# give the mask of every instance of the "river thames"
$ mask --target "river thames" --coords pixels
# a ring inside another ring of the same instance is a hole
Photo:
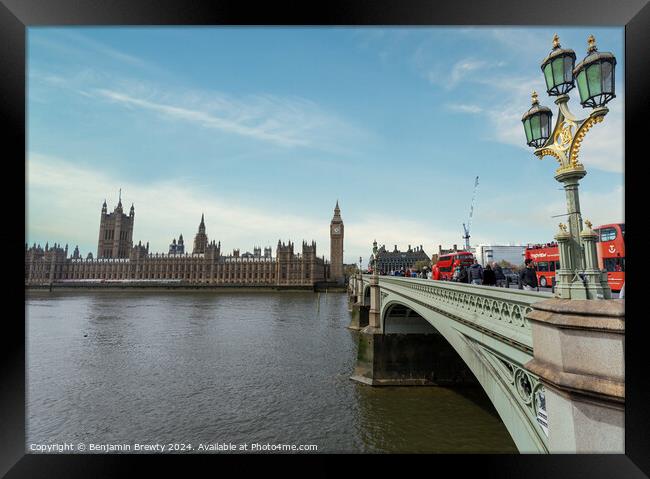
[[[197,452],[199,444],[271,444],[316,445],[319,453],[366,452],[517,453],[517,448],[484,393],[477,387],[450,389],[438,387],[371,387],[350,381],[356,358],[358,333],[347,329],[350,320],[345,293],[278,292],[155,292],[131,291],[61,292],[29,291],[26,300],[27,406],[27,451],[30,444],[191,444],[191,452]]]

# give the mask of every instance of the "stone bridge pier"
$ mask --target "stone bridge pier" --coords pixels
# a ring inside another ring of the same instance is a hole
[[[348,297],[348,309],[351,314],[351,321],[348,327],[353,330],[360,330],[369,325],[370,295],[370,290],[367,288],[367,295],[365,295],[361,273],[352,277],[349,283]]]
[[[376,386],[444,385],[476,384],[475,378],[460,357],[434,327],[415,311],[398,303],[392,305],[382,318],[381,292],[378,278],[372,276],[361,298],[366,303],[359,306],[358,324],[353,308],[351,329],[360,330],[357,364],[352,379],[365,384]]]
[[[365,275],[358,275],[351,281],[350,294],[352,317],[350,328],[359,330],[357,362],[351,379],[367,385],[432,385],[479,384],[492,403],[521,453],[624,453],[625,387],[624,342],[625,322],[624,299],[562,299],[546,293],[420,279]]]

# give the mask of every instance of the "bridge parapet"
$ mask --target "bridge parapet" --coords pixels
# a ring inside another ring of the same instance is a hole
[[[532,328],[525,316],[532,311],[532,304],[552,298],[550,293],[527,291],[442,281],[437,281],[413,278],[403,278],[379,276],[379,286],[384,293],[390,292],[442,314],[452,316],[454,320],[477,326],[484,330],[492,331],[497,335],[519,344],[532,353]],[[372,275],[363,275],[364,286],[371,281]]]

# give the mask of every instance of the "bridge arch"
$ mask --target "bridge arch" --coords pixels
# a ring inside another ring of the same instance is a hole
[[[381,324],[381,329],[385,334],[398,333],[417,333],[421,334],[436,333],[437,331],[433,325],[414,309],[400,301],[392,300],[382,307]]]
[[[438,310],[424,306],[419,301],[399,295],[382,288],[381,314],[380,318],[383,334],[405,332],[411,327],[415,333],[418,329],[427,330],[420,325],[414,328],[415,321],[424,321],[445,340],[469,369],[488,397],[518,448],[520,452],[548,452],[547,439],[531,413],[531,403],[535,408],[537,395],[541,390],[541,384],[534,382],[521,365],[527,361],[525,354],[499,354],[499,342],[467,334],[467,328],[463,326],[461,317],[455,318]],[[514,363],[511,357],[516,357],[520,360]]]
[[[370,297],[371,291],[370,284],[365,282],[363,284],[362,294],[360,299],[360,303],[367,306],[370,305]]]

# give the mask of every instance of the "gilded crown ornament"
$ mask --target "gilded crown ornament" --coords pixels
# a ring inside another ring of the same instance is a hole
[[[553,39],[553,47],[554,49],[562,47],[561,46],[559,42],[559,37],[557,33],[555,33]]]
[[[588,53],[591,53],[597,51],[596,42],[596,40],[594,36],[593,35],[589,35],[588,40]]]

